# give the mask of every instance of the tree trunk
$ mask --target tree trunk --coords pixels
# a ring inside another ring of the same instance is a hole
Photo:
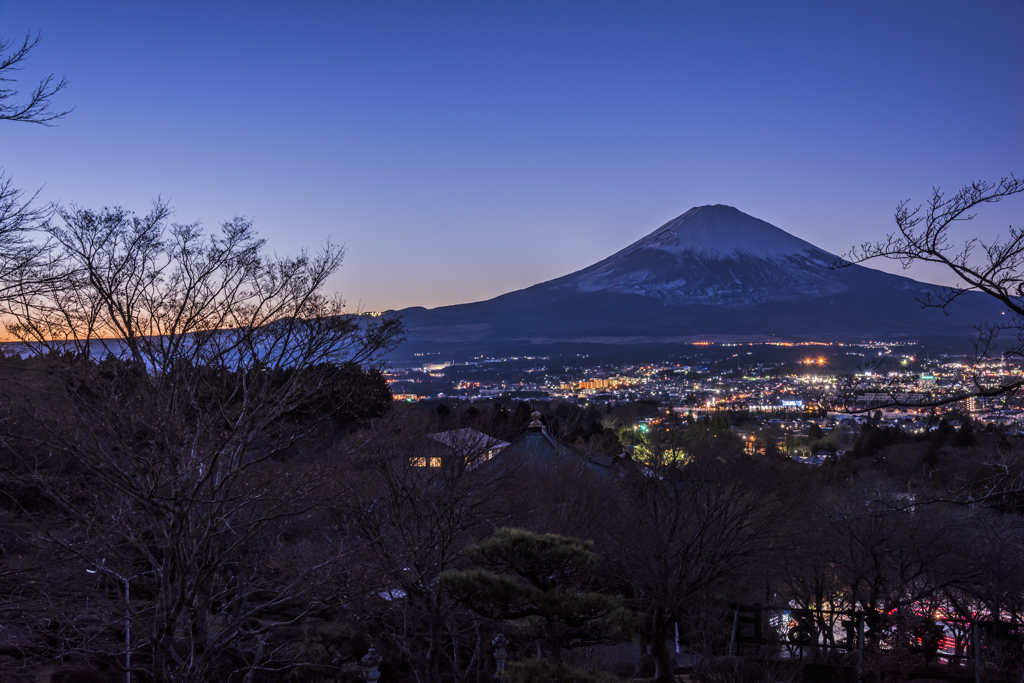
[[[671,623],[664,619],[661,614],[657,614],[653,620],[651,631],[650,646],[651,654],[655,661],[655,683],[670,683],[673,679],[675,662],[667,643]]]

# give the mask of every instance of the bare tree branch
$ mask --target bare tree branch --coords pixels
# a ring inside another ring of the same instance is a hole
[[[1024,192],[1024,179],[1012,174],[995,182],[980,180],[966,185],[949,198],[937,187],[926,205],[912,208],[909,200],[901,201],[894,214],[897,230],[878,242],[866,242],[847,253],[834,267],[845,267],[879,258],[898,261],[906,269],[917,263],[935,263],[945,267],[957,278],[957,284],[927,293],[919,301],[923,307],[938,308],[949,316],[951,304],[971,293],[984,293],[1006,307],[1005,318],[976,325],[977,335],[974,341],[974,368],[999,355],[1003,358],[1024,358],[1024,230],[1010,227],[1008,236],[988,242],[970,235],[959,241],[952,231],[960,224],[972,221],[977,215],[975,209]],[[935,397],[917,396],[908,402],[906,380],[897,377],[881,384],[874,380],[847,378],[845,392],[849,397],[868,387],[879,398],[861,411],[897,406],[938,407],[973,397],[1010,396],[1024,387],[1024,381],[1012,377],[994,385],[979,372],[975,372],[958,391]]]
[[[40,81],[35,88],[27,93],[27,99],[20,102],[15,101],[20,92],[8,87],[0,87],[0,121],[14,121],[50,126],[73,110],[53,111],[51,107],[53,97],[66,88],[68,84],[67,78],[57,79],[51,74]],[[13,72],[21,70],[23,64],[40,42],[40,33],[33,37],[29,32],[19,46],[15,39],[0,39],[0,85],[17,82]]]

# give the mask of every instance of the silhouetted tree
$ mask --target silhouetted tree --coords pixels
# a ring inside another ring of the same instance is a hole
[[[280,535],[290,520],[311,516],[350,485],[335,477],[345,458],[279,464],[282,455],[307,442],[337,415],[359,409],[349,401],[363,397],[361,383],[345,381],[346,368],[371,366],[401,338],[399,322],[346,316],[341,299],[322,293],[327,279],[340,267],[343,251],[330,245],[314,257],[270,258],[247,220],[225,222],[219,234],[208,235],[197,225],[168,224],[169,209],[159,201],[145,218],[119,209],[60,211],[61,222],[47,227],[59,256],[47,287],[20,290],[8,309],[8,330],[44,363],[45,374],[31,374],[31,363],[5,378],[12,410],[33,424],[32,431],[14,435],[24,447],[37,447],[41,462],[59,457],[76,475],[45,492],[62,517],[63,533],[39,536],[37,541],[79,568],[75,582],[83,599],[97,588],[85,585],[85,568],[98,564],[131,579],[140,598],[133,604],[133,635],[151,660],[143,667],[159,682],[206,681],[241,649],[249,654],[234,667],[262,667],[287,661],[286,647],[273,645],[275,631],[318,608],[343,549],[330,535],[284,544]],[[117,609],[97,617],[114,624],[124,613]]]
[[[738,474],[739,463],[720,464],[713,456],[701,456],[698,461],[680,470],[671,463],[650,462],[647,467],[658,477],[639,472],[623,481],[623,519],[615,527],[616,560],[633,588],[641,635],[647,640],[656,663],[656,680],[670,680],[673,669],[667,643],[677,622],[685,622],[702,598],[738,586],[768,556],[773,525],[779,514],[776,499],[755,487],[750,479]]]
[[[0,302],[16,288],[23,289],[37,282],[44,275],[40,271],[47,254],[45,245],[34,242],[30,236],[51,213],[48,209],[35,206],[37,195],[26,196],[0,169]],[[70,112],[50,110],[53,97],[67,86],[66,79],[55,80],[52,75],[45,78],[23,99],[19,99],[19,92],[6,85],[16,83],[15,72],[21,69],[40,39],[39,34],[34,38],[29,34],[20,44],[12,39],[0,38],[0,121],[31,123],[50,126]]]
[[[377,438],[361,446],[357,466],[349,475],[354,483],[352,496],[337,511],[350,543],[357,548],[358,565],[367,572],[364,587],[346,596],[346,608],[353,609],[378,632],[377,647],[384,647],[409,664],[420,681],[440,681],[443,674],[460,673],[480,665],[484,652],[484,634],[442,588],[439,582],[442,573],[454,566],[463,548],[490,532],[494,523],[503,518],[509,503],[503,484],[511,474],[500,468],[472,468],[483,453],[484,444],[470,435],[449,445],[454,457],[442,457],[438,442],[428,436],[430,423],[397,414],[401,421],[389,422]],[[351,438],[361,443],[364,439],[356,434]],[[427,467],[433,457],[440,461]]]
[[[899,261],[905,269],[917,263],[934,263],[945,267],[955,277],[958,284],[927,294],[920,300],[922,305],[947,312],[950,305],[970,292],[982,292],[1005,306],[1009,315],[1006,320],[990,321],[980,329],[978,337],[974,341],[976,362],[1000,356],[999,344],[1004,341],[1009,343],[1001,352],[1007,358],[1024,357],[1024,230],[1010,227],[1008,236],[986,243],[969,234],[959,244],[953,232],[956,226],[974,219],[977,208],[1024,192],[1024,179],[1011,175],[996,182],[978,181],[966,185],[951,197],[936,187],[926,205],[913,208],[909,200],[899,203],[895,213],[896,231],[882,241],[865,243],[853,249],[838,266],[881,258]],[[945,393],[941,397],[929,398],[916,397],[912,404],[920,406],[946,405],[960,401],[969,396],[1000,396],[1017,391],[1024,383],[1019,377],[1008,375],[993,386],[978,370],[969,380],[964,389]],[[880,392],[889,396],[877,402],[875,407],[906,404],[907,388],[904,381],[895,379]]]
[[[68,86],[68,81],[63,78],[56,80],[52,74],[43,79],[30,91],[25,99],[18,101],[19,92],[9,88],[0,89],[0,121],[12,121],[32,123],[47,126],[67,115],[71,111],[54,111],[50,109],[54,96]],[[15,83],[14,72],[20,70],[23,64],[41,41],[38,33],[34,38],[30,33],[19,43],[12,39],[0,39],[0,83]]]
[[[517,635],[540,643],[548,656],[559,660],[562,651],[588,645],[620,642],[627,637],[630,617],[617,596],[591,591],[601,559],[593,550],[592,543],[553,534],[540,535],[518,529],[500,528],[485,540],[467,547],[463,554],[475,567],[470,569],[445,571],[440,577],[444,588],[480,616],[497,621],[513,620],[517,622]]]
[[[465,426],[476,423],[480,418],[481,413],[477,408],[471,405],[462,414],[461,419],[461,423]]]
[[[966,447],[975,445],[977,441],[973,427],[973,422],[968,418],[960,427],[955,434],[950,437],[950,445],[958,447]]]

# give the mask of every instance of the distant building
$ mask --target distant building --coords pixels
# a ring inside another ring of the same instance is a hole
[[[476,465],[491,459],[509,445],[508,443],[486,434],[470,428],[461,429],[431,434],[430,438],[440,443],[453,453],[461,455],[467,459],[467,463]]]
[[[618,458],[604,457],[588,457],[580,454],[566,444],[548,434],[540,420],[541,414],[535,411],[532,415],[533,420],[528,427],[526,433],[501,450],[499,456],[486,463],[485,467],[520,468],[531,469],[549,467],[575,466],[605,476],[611,474],[611,468]]]
[[[819,466],[835,458],[833,453],[826,451],[820,451],[810,455],[805,455],[792,457],[791,459],[802,464],[813,466]]]

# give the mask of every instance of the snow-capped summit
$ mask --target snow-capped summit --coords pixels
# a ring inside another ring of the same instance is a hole
[[[655,249],[677,253],[688,253],[706,258],[735,258],[741,254],[761,258],[772,258],[812,252],[822,253],[820,249],[762,220],[755,218],[733,207],[718,204],[695,207],[663,225],[645,237],[626,248],[621,254],[639,249]]]
[[[691,304],[753,306],[769,301],[790,301],[806,296],[827,296],[847,289],[831,268],[837,257],[768,223],[727,205],[694,207],[631,245],[593,266],[551,282],[555,286],[572,288],[580,292],[609,292],[640,295],[679,305]]]

